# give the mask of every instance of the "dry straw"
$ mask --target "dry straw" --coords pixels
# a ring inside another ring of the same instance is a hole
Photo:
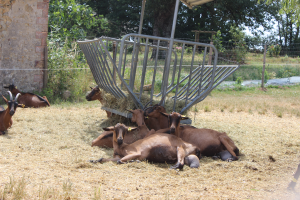
[[[136,109],[137,107],[134,103],[134,102],[130,96],[131,95],[126,95],[126,98],[117,99],[116,97],[109,93],[104,93],[104,98],[106,102],[104,106],[121,111],[126,111],[126,109]],[[173,110],[174,99],[170,97],[166,97],[165,99],[165,103],[164,107],[166,108],[167,113],[171,113]],[[180,112],[185,106],[185,101],[183,100],[177,100],[175,110],[176,112]],[[150,95],[144,94],[141,95],[141,100],[140,100],[143,105],[146,105],[150,100]],[[159,98],[155,98],[154,96],[154,99],[151,105],[154,105],[159,103],[161,99]],[[187,111],[181,114],[186,114],[189,112]]]
[[[297,193],[286,190],[300,161],[300,118],[284,116],[280,118],[275,115],[268,114],[263,115],[244,112],[215,111],[207,112],[200,110],[195,114],[194,126],[201,128],[209,128],[226,132],[233,140],[241,151],[240,161],[226,162],[205,157],[200,160],[200,169],[192,169],[185,166],[183,171],[169,170],[170,165],[144,162],[119,165],[111,162],[103,164],[91,164],[87,160],[105,157],[111,157],[113,153],[112,149],[107,149],[90,146],[92,140],[102,132],[101,125],[107,118],[99,102],[95,101],[66,107],[54,105],[48,108],[36,109],[18,109],[13,118],[13,125],[6,135],[0,137],[0,199],[5,187],[9,189],[10,180],[15,180],[14,188],[22,187],[23,199],[296,199]],[[5,199],[15,199],[12,193],[5,192]],[[300,192],[300,183],[297,183],[295,190]],[[193,117],[195,113],[190,113]]]

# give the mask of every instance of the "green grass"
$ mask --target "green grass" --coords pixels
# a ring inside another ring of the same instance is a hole
[[[268,87],[266,92],[261,90],[259,87],[255,87],[249,88],[241,86],[241,90],[232,89],[226,88],[228,89],[220,90],[216,89],[212,91],[210,96],[209,96],[203,101],[197,104],[197,109],[206,111],[207,113],[208,107],[210,111],[214,110],[224,112],[247,112],[251,114],[256,113],[263,115],[272,114],[276,115],[281,118],[286,115],[291,116],[300,117],[300,85],[293,85],[295,86],[281,87]]]

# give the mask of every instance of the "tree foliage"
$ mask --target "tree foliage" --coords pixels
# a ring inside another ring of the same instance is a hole
[[[298,0],[266,0],[266,3],[270,5],[272,3],[276,2],[281,4],[280,14],[286,14],[284,13],[291,14],[291,17],[294,23],[296,23],[298,27],[300,24],[300,1]],[[261,0],[258,0],[258,2],[261,2]]]
[[[100,31],[104,32],[108,30],[107,20],[100,15],[98,15],[93,11],[91,7],[85,4],[80,4],[75,0],[51,0],[49,6],[49,26],[50,32],[51,37],[60,40],[64,41],[66,37],[75,39],[84,38],[90,34],[94,34]]]

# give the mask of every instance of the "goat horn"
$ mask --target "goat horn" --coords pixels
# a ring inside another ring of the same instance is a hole
[[[92,87],[89,88],[94,89]]]
[[[8,92],[10,96],[10,100],[13,100],[12,93],[10,91],[6,91]]]
[[[20,93],[18,93],[15,98],[15,101],[17,101],[18,97],[22,94]]]
[[[158,105],[161,106],[164,100],[167,95],[166,93],[164,97],[162,97],[162,98]]]
[[[152,103],[152,100],[149,101],[149,102],[145,104],[144,108],[144,112],[145,110],[150,103]]]

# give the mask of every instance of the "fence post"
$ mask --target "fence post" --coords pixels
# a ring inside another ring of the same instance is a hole
[[[212,59],[212,49],[210,46],[209,52],[209,56],[208,65],[211,65]],[[211,45],[213,45],[213,42],[210,42]]]
[[[116,43],[117,42],[113,41],[113,47],[112,45],[113,49],[112,47],[113,55],[113,60],[115,64],[116,62],[116,55],[117,57],[116,53],[117,55],[116,49],[117,51],[116,47]],[[116,71],[114,67],[113,69],[113,80],[117,81],[116,80]]]
[[[265,68],[266,54],[266,44],[264,45],[264,49],[263,64],[262,75],[262,79],[261,88],[264,89],[264,78]]]
[[[48,62],[48,48],[49,47],[45,46],[45,49],[44,54],[45,54],[44,58],[45,56],[44,61],[44,68],[43,73],[44,71],[43,76],[43,88],[46,88],[48,80],[48,64],[47,66]]]

